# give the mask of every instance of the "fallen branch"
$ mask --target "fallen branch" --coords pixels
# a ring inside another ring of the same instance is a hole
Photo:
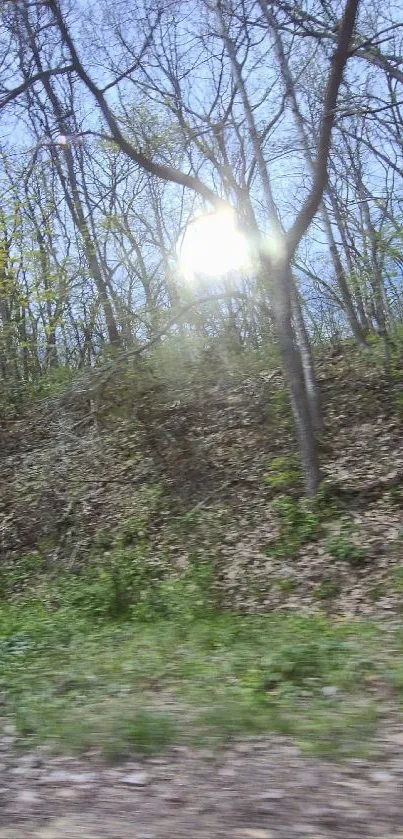
[[[214,497],[225,489],[237,482],[238,478],[234,478],[226,481],[218,487],[210,492],[203,500],[199,502],[182,516],[179,518],[183,521],[191,517],[196,512],[201,509]]]
[[[403,471],[399,471],[387,476],[376,478],[364,484],[334,484],[333,492],[347,499],[352,499],[362,497],[377,499],[385,492],[389,490],[403,485]]]

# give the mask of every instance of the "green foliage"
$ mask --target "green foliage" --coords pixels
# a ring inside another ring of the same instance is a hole
[[[6,563],[0,564],[0,600],[4,600],[17,594],[23,594],[38,582],[41,575],[46,569],[46,562],[44,556],[41,551],[37,550]]]
[[[77,372],[66,366],[58,366],[42,374],[41,376],[30,381],[14,380],[7,382],[0,382],[0,412],[5,413],[18,409],[23,403],[39,400],[58,395],[66,391],[73,382]]]
[[[181,573],[174,573],[165,561],[152,557],[146,542],[140,541],[135,545],[132,541],[143,534],[141,520],[137,517],[126,521],[115,541],[114,546],[100,557],[91,559],[79,574],[65,575],[62,582],[63,600],[68,606],[79,610],[88,617],[100,621],[132,618],[150,621],[165,618],[175,618],[179,620],[194,620],[196,616],[207,616],[214,605],[213,576],[210,564],[196,556],[190,559],[189,567]]]
[[[391,577],[391,586],[394,591],[399,594],[403,594],[403,566],[397,566],[393,571]]]
[[[125,751],[134,751],[148,755],[161,751],[177,739],[177,726],[174,716],[145,708],[134,712],[130,715],[121,715],[121,707],[119,707],[119,714],[116,719],[116,728],[112,729],[107,746],[104,750],[109,757],[121,754]],[[101,731],[105,731],[102,725]]]
[[[113,547],[115,539],[115,535],[109,530],[105,527],[103,527],[98,530],[93,539],[93,549],[95,553],[102,552],[106,551]]]
[[[26,384],[26,392],[25,397],[29,400],[35,400],[58,395],[67,390],[74,380],[76,374],[72,369],[66,366],[58,366],[48,371],[37,380]]]
[[[190,564],[186,572],[179,576],[168,575],[158,588],[158,613],[166,618],[173,619],[179,622],[191,622],[197,619],[206,619],[214,612],[216,600],[214,589],[214,578],[211,564],[205,560],[194,555],[190,560]]]
[[[297,584],[295,579],[291,577],[276,577],[273,583],[273,585],[279,589],[285,596],[287,596],[296,590]]]
[[[56,746],[57,751],[70,751],[79,753],[87,749],[97,748],[109,760],[121,759],[133,751],[140,754],[151,755],[157,753],[168,746],[178,738],[176,721],[174,716],[149,707],[142,707],[139,701],[134,702],[128,697],[125,702],[113,697],[81,709],[78,715],[76,706],[68,710],[65,716],[59,715],[56,701],[49,709],[48,719],[44,720],[40,710],[29,703],[20,705],[16,720],[21,737],[31,744],[40,743],[42,738],[51,739]]]
[[[354,533],[354,528],[351,522],[347,518],[341,522],[339,531],[326,539],[324,544],[326,549],[334,558],[348,562],[351,566],[359,566],[366,562],[366,553],[364,548],[356,543],[353,539]]]
[[[147,546],[145,539],[146,535],[147,521],[147,515],[134,515],[124,520],[121,524],[115,540],[116,547],[125,548],[130,546],[137,545],[145,551]]]
[[[403,392],[402,390],[398,390],[395,394],[394,399],[395,410],[399,417],[403,417]]]
[[[339,595],[341,590],[340,585],[337,580],[332,577],[328,575],[318,584],[314,590],[312,595],[314,599],[320,601],[324,601],[331,600]]]
[[[398,505],[400,508],[403,504],[403,486],[397,486],[389,489],[386,494],[391,503]],[[403,410],[403,403],[402,405],[402,412]]]
[[[271,721],[266,709],[260,708],[258,703],[252,701],[246,692],[238,691],[229,691],[225,696],[219,697],[208,709],[201,712],[196,719],[197,733],[195,739],[196,743],[205,744],[206,740],[212,744],[224,744],[239,736],[246,735],[259,735],[267,734],[271,729]]]
[[[91,554],[86,564],[74,572],[64,574],[61,579],[62,600],[75,609],[80,609],[83,614],[98,620],[114,620],[126,617],[136,610],[145,617],[158,608],[158,586],[163,577],[165,570],[162,562],[151,558],[147,538],[148,515],[144,513],[129,517],[122,521],[117,532],[113,533],[103,528],[95,535]],[[152,486],[144,503],[149,502],[147,514],[150,514],[159,492]]]
[[[301,485],[302,476],[300,463],[298,458],[289,454],[288,456],[280,456],[271,460],[268,465],[268,471],[265,476],[265,482],[270,488],[284,492],[293,488],[297,488]]]
[[[158,609],[158,586],[163,574],[163,569],[160,564],[153,561],[143,552],[143,548],[122,548],[116,547],[110,552],[106,552],[100,560],[89,562],[82,572],[65,578],[64,589],[64,597],[69,605],[98,620],[121,619],[135,612],[145,617],[152,616]]]
[[[359,684],[361,701],[367,672],[375,672],[388,681],[399,681],[395,652],[389,654],[378,628],[359,623],[333,626],[324,619],[292,616],[245,617],[208,610],[198,596],[210,588],[210,576],[199,560],[174,594],[163,585],[165,603],[175,603],[166,619],[154,615],[152,622],[137,618],[122,622],[100,622],[97,614],[71,602],[63,585],[41,592],[41,599],[6,604],[0,613],[0,691],[5,695],[6,713],[16,719],[21,745],[50,741],[59,752],[97,747],[110,759],[132,751],[152,753],[174,741],[221,742],[240,735],[276,731],[290,733],[300,744],[327,754],[348,753],[353,753],[371,732],[371,721],[363,726],[354,694]],[[322,688],[334,684],[339,691],[337,699],[323,699]],[[166,713],[165,690],[173,712]],[[400,643],[397,636],[390,640],[393,648]]]
[[[321,535],[325,522],[339,513],[339,504],[336,500],[335,487],[325,481],[320,487],[318,492],[314,499],[298,498],[283,494],[277,496],[271,504],[271,508],[278,518],[280,534],[268,547],[267,554],[278,558],[293,556],[305,543],[317,540]]]
[[[341,669],[343,658],[348,654],[348,643],[343,640],[337,640],[330,636],[325,635],[316,637],[296,639],[290,643],[280,644],[278,648],[268,659],[266,665],[267,671],[262,686],[265,690],[271,690],[280,684],[288,684],[296,686],[302,686],[307,683],[317,682],[322,684],[324,679],[329,672],[329,661],[333,669]]]
[[[355,544],[352,540],[347,537],[339,536],[328,537],[325,543],[326,550],[335,558],[347,561],[352,565],[362,565],[366,560],[366,554],[364,548]]]
[[[360,351],[361,361],[369,368],[373,370],[375,366],[379,367],[382,372],[387,374],[387,378],[392,387],[391,395],[395,410],[398,415],[401,415],[403,409],[402,392],[402,387],[403,379],[401,362],[403,347],[403,331],[401,325],[397,325],[386,337],[373,332],[367,336],[367,347]]]
[[[381,582],[371,588],[368,592],[369,597],[374,603],[378,602],[381,598],[385,596],[386,591],[385,587]]]
[[[274,424],[288,430],[292,428],[292,416],[290,400],[288,391],[286,387],[275,389],[270,397],[270,413],[269,418],[272,424]]]
[[[147,532],[151,519],[158,509],[162,494],[161,485],[155,484],[148,487],[143,491],[138,513],[123,520],[114,532],[101,528],[95,536],[89,558],[84,566],[62,577],[63,597],[68,604],[81,610],[85,614],[99,620],[115,620],[135,616],[148,620],[166,613],[167,607],[163,595],[162,584],[170,575],[168,566],[162,558],[151,555]]]
[[[268,547],[266,554],[280,558],[293,555],[303,544],[317,538],[320,532],[322,516],[314,501],[303,499],[294,499],[286,495],[280,495],[272,503],[272,509],[279,519],[280,531],[279,537]]]
[[[299,742],[302,749],[308,752],[323,757],[336,757],[340,759],[351,757],[366,759],[371,758],[371,751],[370,742],[376,731],[379,715],[379,710],[374,703],[369,700],[364,707],[358,702],[344,708],[336,707],[329,707],[329,703],[317,703],[314,714],[310,718],[302,720],[299,733]]]

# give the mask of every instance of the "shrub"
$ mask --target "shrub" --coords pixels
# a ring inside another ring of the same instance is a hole
[[[171,618],[187,621],[193,620],[198,616],[207,617],[213,607],[213,572],[209,562],[194,556],[190,560],[189,567],[180,574],[175,573],[164,560],[153,558],[145,543],[141,542],[136,546],[121,546],[132,534],[129,529],[120,535],[113,550],[104,553],[101,558],[92,558],[81,573],[65,576],[62,584],[61,602],[80,611],[88,617],[98,620],[113,620],[130,618],[146,621]]]
[[[288,429],[292,427],[292,416],[291,407],[288,389],[284,387],[276,389],[271,395],[270,400],[270,407],[273,415],[272,422],[278,426],[282,426],[284,429]]]
[[[330,576],[327,576],[321,581],[315,589],[312,595],[314,599],[319,600],[329,600],[334,598],[339,595],[341,590],[340,585],[337,580],[336,580]]]
[[[395,592],[399,594],[403,594],[403,566],[397,566],[394,570],[391,576],[391,581],[392,587]]]
[[[279,490],[283,492],[292,488],[298,487],[301,481],[302,476],[300,464],[298,458],[294,456],[283,456],[272,459],[268,465],[268,471],[265,476],[265,481],[268,486],[273,489]]]
[[[49,706],[47,718],[43,718],[41,710],[30,705],[21,707],[17,715],[17,723],[20,737],[40,742],[43,736],[52,741],[60,751],[66,750],[79,753],[86,749],[97,748],[108,760],[116,760],[135,752],[139,754],[152,755],[166,748],[178,737],[177,724],[175,718],[171,715],[152,708],[144,708],[126,698],[125,701],[107,699],[80,709],[80,714],[74,705],[63,715],[58,710],[57,705]]]
[[[280,521],[280,535],[267,550],[268,555],[279,557],[289,556],[296,552],[303,544],[316,538],[320,531],[322,517],[314,503],[304,499],[297,500],[285,495],[280,495],[272,504],[272,509],[277,515]]]
[[[215,605],[215,599],[213,589],[213,571],[210,563],[193,555],[190,559],[189,568],[181,575],[168,574],[158,587],[158,611],[166,618],[189,622],[199,618],[204,619],[209,617]]]
[[[290,594],[295,591],[297,585],[296,580],[291,577],[277,577],[274,582],[274,586],[276,586],[286,597]]]
[[[83,611],[87,615],[99,619],[114,619],[128,617],[134,610],[145,619],[158,610],[158,586],[164,574],[164,568],[161,564],[151,560],[143,545],[136,547],[116,547],[110,552],[106,552],[100,560],[91,560],[83,571],[79,574],[65,578],[64,591],[64,598],[68,604]]]
[[[2,565],[0,569],[0,598],[6,599],[16,594],[21,594],[32,588],[40,575],[46,568],[46,563],[43,554],[39,551],[33,551],[28,554],[23,555],[17,559],[13,559],[10,563]]]
[[[354,531],[352,524],[347,520],[341,523],[339,532],[331,535],[325,541],[325,548],[334,558],[348,562],[354,566],[360,566],[366,561],[366,553],[364,548],[356,543],[353,539]]]
[[[278,649],[266,662],[266,675],[261,686],[267,690],[275,689],[282,683],[299,686],[310,680],[322,681],[329,671],[329,661],[332,665],[340,668],[348,648],[346,642],[326,637],[297,640],[288,644],[280,645]]]
[[[370,598],[374,603],[378,601],[384,597],[385,593],[385,586],[381,583],[379,583],[371,588],[368,592],[368,595]]]

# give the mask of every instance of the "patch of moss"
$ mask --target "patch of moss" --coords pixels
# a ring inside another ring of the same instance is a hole
[[[339,582],[331,576],[326,576],[315,588],[312,595],[315,600],[322,601],[331,600],[335,598],[340,594],[341,588]]]
[[[333,534],[326,539],[324,545],[329,554],[336,559],[345,561],[354,566],[362,566],[367,560],[365,548],[355,542],[353,536],[355,535],[353,525],[347,520],[341,522],[339,532]]]
[[[393,591],[399,594],[403,594],[403,566],[397,566],[393,571],[390,578],[390,584]]]
[[[268,464],[268,470],[265,476],[265,483],[272,489],[285,492],[293,488],[295,489],[300,487],[302,479],[302,475],[300,463],[297,457],[289,455],[290,456],[280,456],[272,459]]]
[[[295,591],[297,587],[297,584],[295,579],[291,577],[276,577],[274,581],[273,580],[273,585],[277,588],[286,596],[287,596]]]

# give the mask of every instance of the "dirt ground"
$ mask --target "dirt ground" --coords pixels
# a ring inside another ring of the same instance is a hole
[[[306,839],[403,839],[403,728],[391,726],[378,735],[374,758],[370,760],[352,759],[341,762],[331,762],[303,755],[287,738],[253,739],[238,742],[219,752],[178,747],[160,757],[128,761],[118,766],[108,766],[94,753],[83,758],[53,757],[43,751],[23,755],[12,752],[13,737],[6,734],[0,742],[0,839],[116,839],[181,839],[185,837],[207,839]]]

